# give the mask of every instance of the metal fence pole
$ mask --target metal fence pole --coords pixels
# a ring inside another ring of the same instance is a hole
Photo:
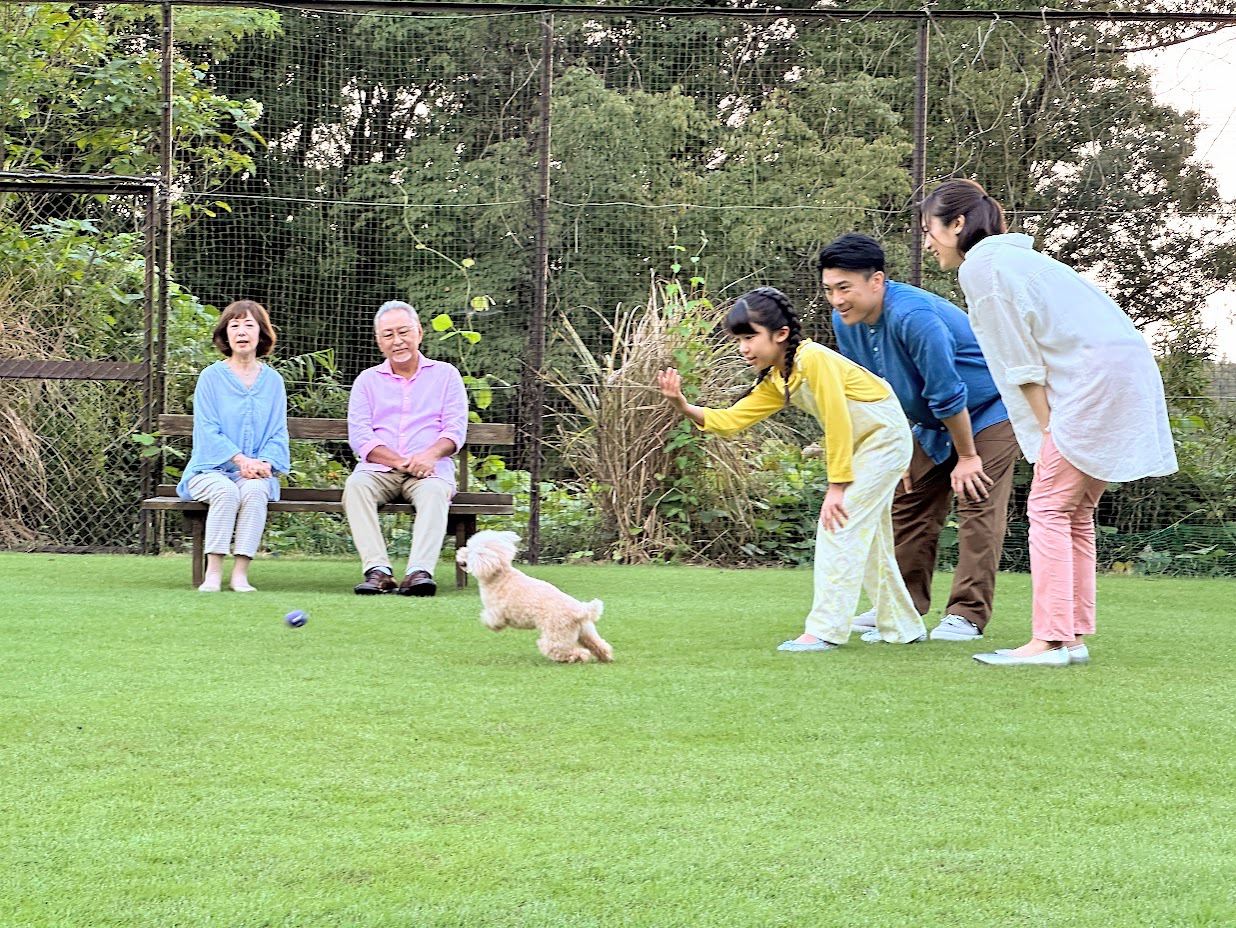
[[[157,301],[155,306],[150,408],[153,429],[157,429],[159,416],[164,408],[168,348],[167,329],[170,307],[172,236],[172,205],[171,196],[174,155],[173,90],[174,56],[173,31],[174,3],[164,1],[162,9],[161,50],[161,109],[159,182],[152,234],[157,237],[157,248],[150,251],[157,269]],[[160,515],[159,531],[154,533],[156,550],[162,535],[162,515]],[[158,463],[161,476],[163,463],[162,456],[150,459]]]
[[[548,297],[548,276],[550,165],[550,146],[553,52],[553,14],[546,14],[541,22],[543,27],[539,107],[540,131],[538,142],[538,188],[535,203],[536,232],[534,274],[534,304],[529,329],[529,346],[526,375],[532,378],[528,407],[531,413],[527,423],[530,455],[530,495],[527,558],[530,564],[537,564],[540,552],[540,485],[543,455],[544,375],[545,327]]]
[[[173,25],[174,5],[170,2],[164,2],[163,10],[161,83],[163,102],[160,138],[160,198],[159,223],[161,256],[158,263],[159,273],[159,298],[156,321],[156,347],[157,369],[155,404],[156,414],[162,411],[167,360],[167,337],[166,330],[170,304],[172,241],[172,204],[171,195],[174,167],[173,79],[174,65]]]
[[[144,398],[141,425],[142,432],[149,433],[157,428],[156,369],[159,365],[155,351],[155,274],[157,247],[156,239],[158,223],[157,204],[160,186],[156,185],[146,189],[142,227],[143,233],[144,277],[143,323],[144,327],[143,354],[145,373],[143,384]],[[143,498],[153,495],[159,457],[143,456],[140,464],[139,479],[140,492]],[[154,529],[154,512],[141,509],[140,537],[142,554],[151,554],[157,550],[157,538]]]
[[[923,253],[921,227],[922,220],[920,205],[925,192],[927,143],[927,92],[929,43],[928,39],[929,17],[925,17],[918,23],[915,65],[914,109],[914,144],[912,160],[912,210],[911,214],[909,283],[914,286],[921,286]]]

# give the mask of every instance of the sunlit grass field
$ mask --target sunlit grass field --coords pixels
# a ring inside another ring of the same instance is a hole
[[[777,653],[776,644],[800,632],[812,585],[810,571],[572,566],[529,569],[581,598],[606,600],[600,629],[617,650],[613,665],[552,666],[535,649],[533,633],[483,629],[475,586],[457,593],[443,563],[438,598],[355,597],[356,561],[266,560],[254,565],[255,594],[199,594],[189,589],[186,559],[0,555],[0,927],[24,926],[762,926],[1236,926],[1236,649],[1231,628],[1236,582],[1101,577],[1100,626],[1090,667],[996,668],[975,664],[972,652],[1022,643],[1029,631],[1029,578],[1001,576],[997,618],[986,642],[848,646],[834,653]],[[301,630],[282,623],[292,608],[312,614]]]

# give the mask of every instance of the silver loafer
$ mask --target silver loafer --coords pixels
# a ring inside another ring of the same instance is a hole
[[[1068,647],[1070,664],[1087,664],[1091,661],[1087,645],[1083,644],[1075,647]],[[994,653],[1000,655],[1008,654],[1012,649],[997,649]]]
[[[1009,653],[999,653],[977,654],[973,658],[980,663],[997,666],[1067,666],[1070,662],[1069,648],[1061,647],[1029,656],[1015,656]]]

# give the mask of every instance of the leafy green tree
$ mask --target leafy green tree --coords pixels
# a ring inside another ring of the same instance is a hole
[[[4,6],[0,15],[0,123],[4,138],[3,161],[4,170],[151,176],[159,172],[161,99],[159,27],[146,8],[118,7],[93,8],[40,4]],[[206,189],[223,177],[252,168],[252,154],[263,142],[254,125],[261,111],[255,100],[232,100],[210,90],[202,69],[190,59],[179,55],[174,60],[173,95],[177,184]],[[248,34],[269,34],[277,25],[272,13],[239,11],[232,14],[184,12],[177,20],[185,38],[205,41],[206,33],[221,51]]]
[[[1046,251],[1094,277],[1140,325],[1160,330],[1164,346],[1197,349],[1202,303],[1230,276],[1236,245],[1217,225],[1224,206],[1207,167],[1196,160],[1197,117],[1157,102],[1148,69],[1131,64],[1128,53],[1182,40],[1190,26],[1084,23],[1043,25],[958,23],[934,29],[930,165],[933,176],[973,176],[1005,203],[1012,226],[1035,234]]]

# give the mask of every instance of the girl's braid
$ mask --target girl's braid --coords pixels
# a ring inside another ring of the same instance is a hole
[[[803,337],[801,323],[788,298],[781,291],[774,290],[775,298],[783,312],[789,331],[785,346],[784,368],[783,372],[785,383],[785,406],[789,407],[791,403],[791,397],[789,383],[793,369],[797,351]]]

